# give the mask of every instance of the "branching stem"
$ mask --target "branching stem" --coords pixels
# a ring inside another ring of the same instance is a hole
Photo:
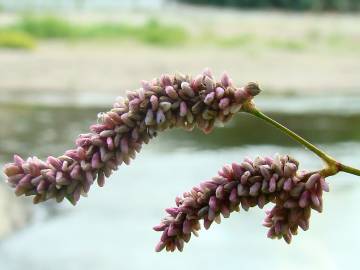
[[[281,124],[273,119],[266,115],[256,108],[253,102],[249,102],[244,104],[242,111],[246,112],[253,115],[258,118],[263,120],[275,127],[279,129],[287,135],[305,147],[316,155],[326,163],[326,167],[320,172],[325,176],[329,176],[334,175],[341,171],[355,175],[360,176],[360,170],[346,165],[342,164],[322,150],[317,147],[302,137]]]

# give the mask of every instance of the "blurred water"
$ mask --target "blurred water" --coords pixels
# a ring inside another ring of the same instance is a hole
[[[15,152],[23,156],[36,155],[43,158],[50,154],[60,155],[68,148],[74,145],[74,141],[78,134],[88,132],[88,126],[96,120],[98,112],[105,111],[109,108],[102,107],[86,107],[30,105],[0,104],[0,123],[4,128],[0,128],[0,162],[8,161]],[[246,114],[240,114],[224,127],[215,129],[210,136],[204,136],[201,131],[186,132],[179,130],[172,130],[162,134],[161,139],[154,140],[150,146],[158,151],[165,152],[186,148],[201,150],[210,149],[231,148],[244,145],[278,145],[295,146],[292,140],[282,135],[281,132],[269,126],[265,123]],[[294,104],[290,106],[288,111],[286,105],[279,109],[269,98],[267,109],[260,100],[257,104],[269,111],[271,116],[315,143],[331,145],[347,142],[355,142],[360,140],[360,111],[353,110],[348,113],[337,114],[339,107],[329,106],[335,110],[322,112],[309,110],[300,114],[299,109],[293,110],[301,107],[289,98],[282,100],[283,104]],[[304,104],[303,109],[308,105]],[[351,108],[350,104],[346,108]]]
[[[263,123],[246,115],[240,115],[225,127],[217,129],[207,137],[198,132],[188,133],[176,130],[162,134],[143,149],[131,166],[121,167],[109,180],[104,188],[93,187],[88,198],[83,198],[76,208],[65,204],[56,207],[55,214],[41,219],[35,218],[28,227],[13,234],[0,242],[0,269],[13,270],[34,269],[38,270],[89,269],[200,269],[238,268],[273,269],[356,269],[356,256],[360,246],[357,236],[360,220],[357,201],[360,196],[359,179],[342,173],[330,179],[331,192],[325,195],[325,213],[312,216],[310,230],[295,237],[292,245],[288,246],[284,242],[266,239],[266,229],[260,226],[264,215],[263,210],[254,209],[247,213],[234,213],[232,217],[206,231],[201,231],[199,239],[192,239],[183,253],[168,254],[164,253],[158,254],[152,251],[160,235],[151,229],[164,215],[164,208],[174,205],[174,197],[215,174],[224,163],[242,160],[245,156],[272,155],[277,152],[291,154],[301,161],[302,168],[311,169],[319,168],[321,164],[312,154],[298,147],[280,133]],[[0,142],[1,162],[8,160],[14,151],[24,156],[36,154],[41,158],[51,154],[57,155],[73,145],[72,141],[78,133],[86,132],[86,128],[103,108],[68,108],[21,106],[5,106],[0,107]],[[315,113],[296,114],[283,112],[279,113],[273,112],[274,117],[323,147],[343,162],[360,166],[360,114],[343,114],[339,116]],[[42,207],[34,206],[35,213]]]

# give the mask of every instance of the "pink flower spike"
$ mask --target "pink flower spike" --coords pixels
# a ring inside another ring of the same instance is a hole
[[[179,74],[171,75],[163,75],[150,81],[142,81],[140,88],[134,91],[127,91],[126,96],[117,98],[112,108],[105,112],[99,113],[97,122],[90,126],[89,132],[79,135],[73,148],[67,150],[58,158],[51,156],[44,161],[34,158],[24,160],[18,156],[14,156],[14,162],[4,166],[5,179],[18,195],[34,196],[34,202],[38,203],[51,199],[61,202],[64,198],[68,199],[72,204],[76,204],[82,194],[87,194],[93,181],[98,180],[98,185],[103,185],[105,177],[109,177],[120,165],[129,164],[139,151],[144,143],[146,144],[161,131],[175,127],[182,127],[187,130],[191,130],[196,127],[208,134],[214,127],[215,121],[226,123],[252,96],[236,101],[236,87],[228,87],[230,80],[227,75],[223,75],[221,81],[216,81],[208,68],[203,74],[193,77]],[[225,184],[222,180],[216,183],[211,180],[202,184],[201,188],[194,189],[194,193],[212,192],[213,197],[220,184],[224,186],[218,189],[217,195],[229,201],[228,209],[232,212],[238,199],[233,186],[229,185],[225,188]],[[230,167],[224,174],[223,178],[232,177],[231,181],[248,178],[252,178],[253,171],[241,168],[234,170]],[[182,249],[183,241],[191,239],[185,234],[183,238],[166,242],[166,248],[170,250],[177,248]],[[214,218],[219,222],[219,214],[209,210],[206,214],[209,226]],[[188,200],[192,207],[196,207],[202,202],[194,199]],[[193,223],[192,232],[196,231],[197,223]],[[255,201],[250,200],[248,205],[255,205]],[[184,210],[189,211],[189,207],[182,206]],[[233,194],[230,203],[229,193]],[[248,193],[248,185],[244,190]],[[179,220],[184,216],[181,212]],[[220,103],[223,109],[219,108]]]
[[[159,230],[170,230],[171,234],[163,234],[161,239],[167,250],[174,250],[179,242],[188,242],[190,230],[197,235],[198,221],[203,220],[205,229],[209,229],[213,221],[220,223],[220,214],[228,218],[232,212],[239,211],[240,206],[246,211],[255,206],[262,208],[269,202],[274,202],[275,206],[270,211],[266,211],[266,215],[263,225],[269,229],[268,237],[274,239],[283,239],[288,243],[292,241],[292,236],[297,234],[297,227],[308,230],[311,208],[321,212],[322,208],[322,193],[317,192],[323,186],[315,185],[306,191],[305,186],[311,175],[297,171],[298,162],[287,156],[279,156],[275,158],[258,158],[254,160],[246,159],[239,165],[235,163],[220,170],[218,175],[200,184],[200,188],[194,187],[191,191],[183,193],[183,197],[176,197],[177,206],[166,210],[173,216],[160,226]],[[279,177],[278,173],[281,168],[294,168],[296,164],[296,171],[289,178]],[[177,232],[177,228],[183,228],[183,233]],[[178,250],[182,252],[182,244]],[[235,174],[236,170],[242,171]],[[239,173],[242,177],[236,177]]]

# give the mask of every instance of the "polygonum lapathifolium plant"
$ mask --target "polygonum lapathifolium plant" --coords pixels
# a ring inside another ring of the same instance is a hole
[[[99,117],[100,123],[90,126],[91,133],[81,134],[76,141],[76,148],[66,151],[64,155],[57,158],[50,156],[46,161],[42,161],[35,157],[30,158],[25,161],[18,156],[14,156],[14,162],[5,166],[4,170],[8,183],[15,188],[16,195],[34,195],[34,204],[54,198],[60,203],[66,197],[71,203],[76,204],[80,198],[81,194],[86,195],[96,179],[100,187],[104,185],[105,177],[109,177],[112,171],[117,169],[122,163],[129,164],[144,143],[148,143],[158,132],[168,128],[179,127],[191,130],[196,126],[208,134],[214,127],[215,121],[226,122],[239,111],[244,103],[251,100],[260,90],[256,84],[251,83],[241,88],[234,87],[230,78],[224,73],[220,81],[216,81],[209,70],[205,70],[202,74],[193,78],[178,73],[174,76],[164,75],[150,82],[142,81],[142,87],[136,91],[128,91],[126,99],[120,98],[109,112],[101,113]]]
[[[34,196],[33,202],[37,203],[52,199],[61,202],[65,198],[75,205],[82,195],[86,196],[95,180],[99,186],[103,186],[107,177],[123,163],[128,164],[140,150],[143,144],[147,144],[160,131],[176,127],[180,127],[190,131],[196,127],[209,134],[217,123],[225,123],[239,112],[249,113],[269,123],[312,151],[325,162],[326,167],[316,172],[298,172],[298,161],[288,156],[258,158],[254,160],[246,159],[242,163],[224,167],[212,180],[204,182],[176,199],[176,207],[166,209],[169,215],[154,229],[163,232],[156,251],[182,249],[185,242],[200,229],[200,220],[204,221],[205,228],[209,228],[213,221],[220,222],[220,214],[227,218],[231,212],[256,206],[262,207],[270,201],[276,204],[268,213],[263,225],[269,228],[268,237],[273,238],[282,238],[289,243],[299,227],[305,230],[308,228],[311,209],[322,211],[322,190],[329,190],[324,178],[342,171],[360,176],[360,170],[340,163],[298,135],[259,111],[252,100],[261,91],[256,83],[249,83],[242,87],[237,87],[225,72],[217,82],[208,68],[203,73],[194,77],[177,73],[173,76],[165,75],[151,81],[143,81],[141,89],[127,92],[127,97],[118,99],[110,111],[99,114],[98,123],[91,125],[89,133],[79,135],[75,142],[76,146],[59,157],[49,156],[45,162],[33,156],[25,160],[15,154],[13,163],[5,164],[4,171],[7,183],[15,189],[16,195]]]
[[[297,234],[299,227],[304,230],[308,230],[311,208],[321,213],[323,205],[322,193],[329,190],[328,184],[325,182],[325,178],[316,172],[298,171],[299,162],[288,156],[276,156],[275,158],[267,157],[263,158],[259,157],[254,160],[246,159],[241,163],[232,163],[232,165],[226,165],[219,171],[218,175],[207,181],[201,183],[189,192],[185,192],[182,197],[176,197],[176,207],[165,209],[168,214],[154,230],[162,232],[161,240],[156,247],[156,251],[160,251],[165,248],[169,251],[173,251],[177,248],[182,251],[185,242],[189,241],[192,233],[196,235],[200,227],[199,221],[202,220],[207,230],[213,222],[221,223],[221,216],[228,218],[233,211],[239,212],[241,206],[246,212],[251,207],[263,208],[269,201],[276,205],[267,213],[263,225],[269,228],[268,238],[283,238],[287,243],[291,242],[292,236]]]

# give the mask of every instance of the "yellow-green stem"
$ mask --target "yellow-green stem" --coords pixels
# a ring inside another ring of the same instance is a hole
[[[263,120],[279,129],[287,135],[299,143],[304,146],[315,154],[325,162],[327,166],[320,172],[325,176],[329,176],[334,175],[341,171],[360,176],[360,170],[340,163],[333,158],[325,152],[314,145],[297,134],[276,121],[258,110],[252,102],[248,102],[243,106],[242,110],[255,116]]]
[[[344,172],[359,176],[360,176],[360,170],[356,168],[353,168],[353,167],[342,164],[337,165],[339,166],[339,170]]]

